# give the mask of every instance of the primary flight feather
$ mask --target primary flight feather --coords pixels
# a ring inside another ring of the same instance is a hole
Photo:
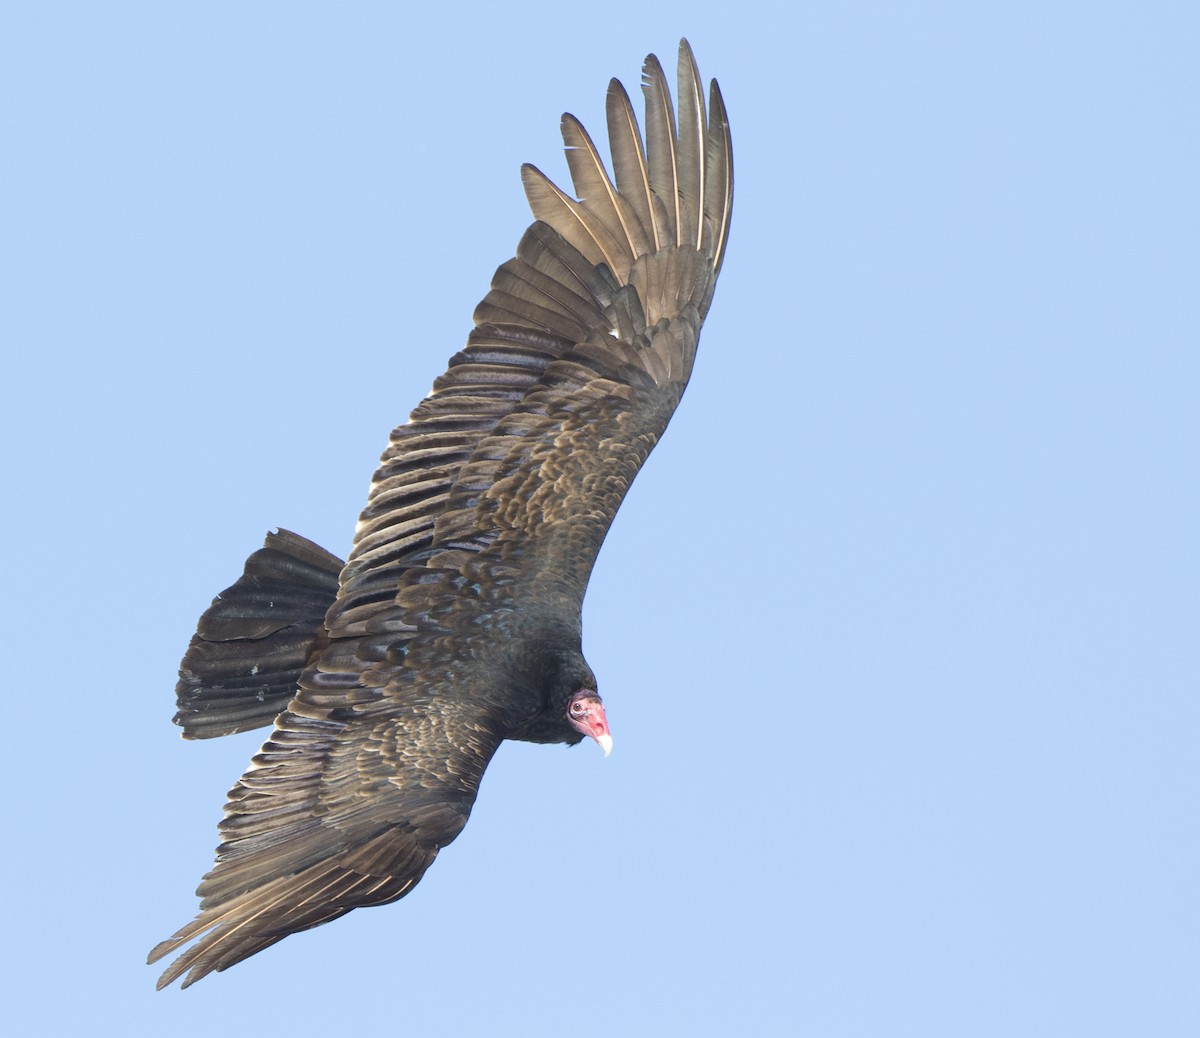
[[[532,165],[521,174],[535,220],[479,305],[468,341],[406,423],[395,429],[374,477],[347,562],[282,529],[248,559],[242,577],[203,614],[181,667],[176,720],[187,738],[208,738],[275,723],[271,736],[228,796],[216,864],[200,883],[200,915],[150,952],[151,963],[179,951],[158,986],[224,969],[293,933],[405,895],[465,825],[486,766],[503,739],[572,744],[591,736],[607,754],[613,744],[595,679],[581,652],[581,606],[593,562],[622,499],[681,399],[725,252],[734,187],[727,113],[714,80],[707,110],[691,48],[680,42],[677,119],[665,73],[652,54],[643,67],[646,138],[622,85],[610,83],[607,110],[615,184],[583,126],[568,114],[561,124],[576,198],[560,190]]]

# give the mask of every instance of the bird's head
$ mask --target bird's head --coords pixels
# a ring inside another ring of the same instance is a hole
[[[577,648],[569,646],[564,649],[543,654],[529,653],[523,658],[534,663],[531,696],[525,701],[530,712],[505,733],[506,738],[541,743],[563,743],[576,746],[585,736],[594,740],[607,756],[611,753],[613,742],[602,700],[596,689],[596,678]]]
[[[571,727],[584,736],[592,738],[603,751],[606,758],[611,753],[613,742],[601,699],[594,689],[583,688],[575,692],[567,703],[566,718]]]

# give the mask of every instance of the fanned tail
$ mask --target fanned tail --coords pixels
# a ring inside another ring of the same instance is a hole
[[[304,538],[283,529],[267,536],[263,547],[248,557],[242,576],[216,598],[202,617],[180,667],[175,722],[183,728],[184,739],[205,739],[247,730],[271,723],[293,697],[300,673],[322,642],[324,617],[337,592],[341,560]]]

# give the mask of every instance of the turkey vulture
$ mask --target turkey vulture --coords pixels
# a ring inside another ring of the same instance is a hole
[[[199,885],[200,915],[150,952],[151,963],[188,946],[162,974],[160,988],[187,974],[183,986],[253,955],[290,934],[330,921],[356,908],[393,902],[408,892],[466,823],[484,770],[503,739],[574,744],[589,736],[608,754],[612,742],[595,678],[581,652],[581,606],[593,562],[619,504],[682,397],[725,252],[731,212],[733,175],[728,118],[715,80],[706,112],[702,82],[687,41],[680,41],[678,122],[663,68],[652,54],[644,63],[645,145],[628,94],[615,79],[607,91],[607,117],[615,186],[584,127],[568,113],[560,123],[577,201],[528,164],[521,175],[535,219],[474,313],[475,328],[429,395],[390,436],[345,563],[302,537],[281,529],[247,560],[243,576],[205,611],[181,665],[176,720],[187,738],[209,738],[273,723],[275,729],[228,796],[216,864]]]

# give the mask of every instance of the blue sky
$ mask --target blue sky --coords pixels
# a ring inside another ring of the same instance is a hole
[[[27,1032],[210,1035],[236,1021],[300,1035],[376,1029],[426,1035],[1193,1035],[1200,1029],[1197,805],[1200,347],[1196,9],[1193,4],[999,3],[691,4],[531,3],[404,12],[389,4],[10,4],[0,26],[0,337],[4,342],[8,672],[7,1017]],[[490,769],[470,824],[408,899],[296,937],[185,992],[156,993],[144,953],[194,914],[193,887],[210,863],[223,796],[258,745],[258,734],[185,745],[170,722],[175,671],[197,616],[271,527],[286,526],[344,554],[385,438],[465,340],[473,307],[529,222],[517,170],[527,160],[565,181],[556,125],[569,109],[600,137],[608,77],[635,88],[647,50],[671,66],[681,33],[724,90],[734,130],[737,189],[730,248],[687,398],[612,528],[585,605],[585,647],[604,694],[617,749],[505,746]]]

